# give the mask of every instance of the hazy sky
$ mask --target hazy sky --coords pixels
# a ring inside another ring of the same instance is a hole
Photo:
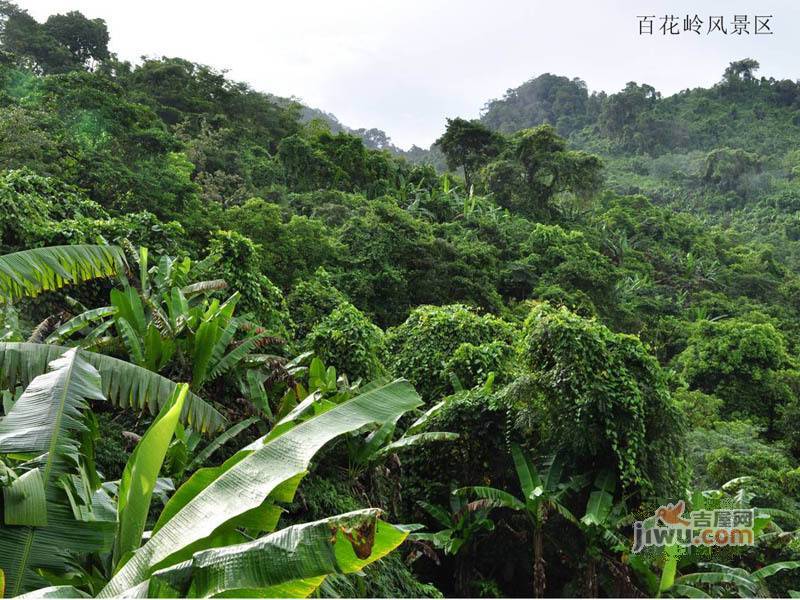
[[[617,91],[628,81],[648,82],[664,94],[716,82],[729,61],[749,56],[761,61],[761,75],[800,79],[800,0],[700,0],[688,1],[604,0],[494,0],[296,0],[277,2],[246,0],[16,0],[40,21],[53,13],[79,10],[89,17],[104,17],[111,32],[111,49],[124,59],[136,61],[142,56],[178,56],[228,71],[232,78],[246,81],[258,90],[302,99],[305,103],[333,113],[350,127],[377,127],[386,131],[399,146],[428,145],[443,131],[446,116],[476,117],[485,101],[502,95],[506,90],[544,72],[584,78],[591,90]],[[727,23],[737,14],[773,14],[774,36],[710,36],[685,33],[671,38],[638,36],[638,14],[666,15],[725,15]]]

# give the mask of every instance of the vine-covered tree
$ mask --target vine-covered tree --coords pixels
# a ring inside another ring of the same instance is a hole
[[[436,141],[436,145],[441,149],[447,159],[448,167],[452,169],[462,169],[464,174],[466,191],[471,189],[474,173],[494,156],[498,154],[502,146],[502,139],[478,121],[469,121],[459,118],[448,119],[445,133]]]

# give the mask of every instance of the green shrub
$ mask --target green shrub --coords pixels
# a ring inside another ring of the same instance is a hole
[[[793,396],[778,373],[790,363],[784,336],[769,322],[751,322],[744,319],[735,318],[721,321],[699,323],[690,337],[687,349],[675,361],[690,388],[715,395],[724,401],[723,412],[730,417],[756,418],[765,428],[774,426],[779,408]]]
[[[502,345],[511,346],[514,340],[515,332],[510,324],[492,315],[480,315],[473,309],[464,305],[457,304],[440,307],[422,306],[414,309],[404,323],[390,330],[387,336],[387,362],[398,376],[405,377],[419,389],[422,396],[428,400],[442,396],[452,391],[447,365],[462,344],[467,343],[477,346],[495,341]]]
[[[568,451],[576,463],[615,468],[624,486],[666,493],[670,490],[681,492],[686,474],[683,462],[683,418],[670,396],[664,372],[635,336],[614,333],[595,320],[585,319],[563,308],[555,309],[547,303],[533,309],[525,324],[520,357],[522,363],[534,375],[543,396],[551,443]]]
[[[315,326],[336,308],[348,301],[347,297],[334,286],[333,277],[323,268],[319,268],[313,275],[298,282],[287,297],[287,302],[290,314],[295,325],[295,335],[297,339],[301,340],[307,336]]]
[[[445,444],[424,445],[404,455],[403,483],[404,497],[410,511],[418,510],[414,503],[418,500],[449,506],[450,490],[467,485],[489,485],[502,488],[513,483],[516,477],[510,458],[507,441],[508,407],[500,394],[479,388],[457,393],[445,399],[443,407],[425,426],[425,431],[447,431],[459,434],[458,438]]]
[[[258,248],[250,239],[232,231],[219,231],[213,234],[209,246],[209,254],[217,256],[218,260],[212,268],[213,273],[227,282],[229,288],[242,294],[238,305],[240,314],[251,313],[255,321],[277,334],[287,336],[291,328],[291,323],[283,294],[266,276],[262,274],[259,267]]]
[[[314,352],[326,365],[335,367],[337,372],[347,374],[351,381],[358,379],[369,380],[381,374],[384,370],[379,358],[383,350],[383,332],[352,304],[346,302],[340,305],[312,329],[305,342],[306,347]]]
[[[55,223],[67,219],[85,218],[92,219],[109,219],[109,215],[97,204],[88,199],[75,188],[64,183],[57,179],[37,175],[28,169],[24,168],[19,170],[9,171],[0,176],[0,254],[32,247],[40,246],[48,240],[48,231]]]
[[[456,350],[453,355],[445,364],[445,371],[456,377],[463,388],[467,389],[484,384],[491,373],[495,375],[494,382],[496,386],[507,382],[511,372],[510,361],[512,350],[508,344],[500,341],[494,341],[485,344],[475,345],[469,342],[462,343]]]

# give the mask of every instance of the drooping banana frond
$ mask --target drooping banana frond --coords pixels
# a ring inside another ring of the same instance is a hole
[[[37,570],[63,568],[67,551],[95,551],[109,549],[114,522],[77,521],[60,484],[60,478],[72,469],[79,446],[76,436],[86,428],[81,419],[88,400],[102,400],[100,376],[96,369],[80,357],[78,349],[72,348],[49,363],[49,371],[34,378],[6,416],[0,422],[0,455],[33,456],[39,464],[4,490],[5,513],[0,531],[0,568],[6,573],[8,593],[12,596],[40,587],[44,583]]]
[[[455,433],[447,432],[440,432],[427,432],[411,435],[406,435],[382,448],[372,456],[372,460],[377,460],[382,459],[393,453],[408,449],[425,443],[447,441],[452,441],[458,439],[459,435]]]
[[[259,597],[280,597],[299,598],[308,597],[328,575],[354,573],[385,556],[404,541],[409,533],[379,519],[379,509],[364,509],[310,523],[295,525],[251,542],[198,552],[190,560],[155,573],[147,583],[147,597],[210,597],[218,594],[246,596],[255,591]]]
[[[127,263],[122,249],[116,246],[100,245],[72,245],[37,248],[0,256],[0,301],[11,301],[24,297],[33,297],[45,291],[55,290],[69,284],[78,283],[96,278],[113,276],[125,270]]]
[[[119,359],[83,350],[80,355],[99,371],[102,378],[102,389],[105,396],[115,405],[122,408],[131,408],[142,411],[146,409],[154,416],[172,396],[177,385],[166,377]],[[25,343],[0,343],[0,383],[8,388],[27,385],[36,377],[46,372],[48,363],[70,349],[61,346]],[[217,431],[223,428],[226,420],[215,408],[191,392],[185,403],[181,417],[182,421],[201,431]]]
[[[509,493],[496,488],[485,486],[469,486],[457,489],[453,493],[457,495],[467,495],[471,494],[482,500],[487,500],[491,502],[493,506],[509,508],[516,510],[525,510],[525,503],[521,501]]]
[[[49,372],[38,375],[32,379],[21,397],[17,400],[8,414],[0,422],[0,454],[48,454],[45,470],[45,482],[47,482],[55,456],[74,453],[79,446],[71,438],[70,432],[80,431],[83,427],[79,422],[82,410],[87,406],[85,400],[102,400],[99,372],[78,355],[78,349],[61,349],[56,358],[48,362]]]

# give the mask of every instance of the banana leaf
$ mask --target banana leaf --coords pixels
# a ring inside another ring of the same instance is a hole
[[[81,419],[89,399],[102,400],[99,372],[81,357],[78,349],[70,349],[49,364],[49,371],[34,378],[6,416],[0,422],[0,455],[32,456],[39,465],[41,483],[46,500],[46,515],[38,515],[26,525],[16,525],[5,522],[0,530],[0,567],[5,573],[8,594],[13,596],[41,587],[44,582],[39,573],[39,569],[60,570],[64,568],[67,551],[82,553],[109,550],[115,524],[105,521],[78,521],[58,480],[73,471],[74,460],[79,450],[78,437],[86,428]],[[38,513],[41,498],[31,497]],[[18,516],[26,512],[17,508]]]
[[[164,404],[170,400],[177,384],[155,373],[122,360],[100,354],[82,350],[80,355],[101,373],[103,395],[117,407],[147,410],[155,416]],[[66,352],[70,348],[54,345],[23,343],[0,343],[0,384],[10,389],[19,386],[26,386],[37,376],[45,373],[50,362]],[[182,421],[201,431],[217,431],[223,429],[226,420],[214,407],[190,392],[181,415]]]
[[[101,592],[100,597],[119,596],[146,581],[153,573],[158,565],[183,548],[207,537],[227,522],[251,510],[258,508],[277,487],[308,470],[311,459],[327,443],[340,435],[358,430],[368,425],[384,423],[420,405],[422,401],[407,381],[397,380],[359,395],[301,423],[266,442],[258,442],[228,460],[218,475],[154,532],[150,540],[136,552]]]
[[[197,553],[189,560],[154,574],[149,580],[147,592],[148,597],[208,597],[224,593],[231,595],[248,595],[258,590],[258,595],[264,597],[307,597],[319,586],[326,575],[354,573],[386,555],[402,543],[409,532],[379,520],[379,509],[364,509],[310,523],[292,526],[257,540],[220,549],[205,550]]]
[[[0,301],[13,301],[20,298],[35,296],[45,291],[57,290],[69,284],[78,283],[101,277],[110,277],[122,272],[127,268],[124,252],[118,246],[98,245],[72,245],[31,249],[0,256]]]

